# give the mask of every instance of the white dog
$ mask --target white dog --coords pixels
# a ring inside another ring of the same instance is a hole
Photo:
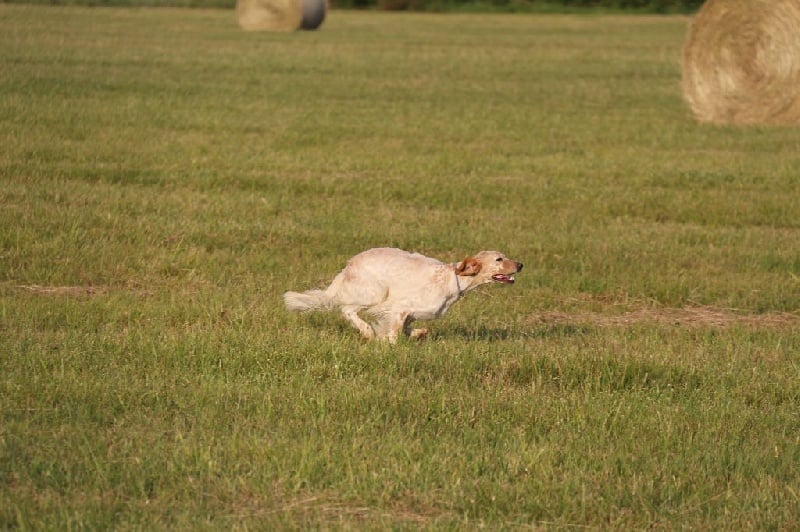
[[[514,274],[523,269],[523,264],[507,259],[501,252],[483,251],[454,264],[447,264],[426,256],[392,248],[373,248],[352,257],[326,290],[311,290],[301,293],[288,291],[283,296],[287,310],[294,311],[327,310],[339,308],[344,316],[368,339],[379,338],[395,343],[401,331],[412,337],[421,337],[427,334],[427,329],[410,330],[409,325],[415,320],[430,320],[441,316],[465,293],[481,285],[492,282],[514,283]],[[366,322],[358,314],[363,309],[375,319],[372,324]]]

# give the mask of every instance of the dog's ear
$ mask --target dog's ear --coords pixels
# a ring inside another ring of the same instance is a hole
[[[480,271],[482,266],[480,262],[473,257],[466,257],[465,259],[456,265],[456,274],[463,276],[473,276],[477,275]]]

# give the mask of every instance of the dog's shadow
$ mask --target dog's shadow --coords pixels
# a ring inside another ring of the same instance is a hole
[[[494,342],[530,339],[562,338],[580,336],[591,332],[591,327],[571,324],[553,324],[549,325],[541,325],[527,329],[516,327],[494,327],[482,325],[474,327],[459,325],[436,331],[432,331],[427,337],[434,340],[452,338],[488,342]]]
[[[452,325],[439,328],[435,327],[428,327],[429,333],[423,338],[417,339],[405,338],[410,342],[420,342],[446,340],[461,340],[485,342],[498,342],[519,341],[527,339],[543,339],[576,337],[591,333],[594,329],[589,325],[562,323],[539,324],[526,327],[519,325],[512,326],[470,325]],[[354,328],[337,317],[324,314],[315,314],[308,317],[312,327],[321,331],[330,330],[341,336],[358,335]]]

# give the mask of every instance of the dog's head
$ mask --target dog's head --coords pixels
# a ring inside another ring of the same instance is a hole
[[[515,282],[513,275],[522,270],[524,264],[506,258],[504,254],[494,251],[481,251],[475,255],[469,256],[455,266],[456,275],[464,277],[472,277],[473,279],[469,286],[476,286],[491,282],[496,282],[508,284],[512,284]]]

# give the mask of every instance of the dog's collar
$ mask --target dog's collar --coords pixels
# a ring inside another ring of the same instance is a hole
[[[456,282],[459,295],[460,296],[463,292],[462,287],[461,289],[458,273],[457,274],[458,263],[454,263],[453,265]]]

